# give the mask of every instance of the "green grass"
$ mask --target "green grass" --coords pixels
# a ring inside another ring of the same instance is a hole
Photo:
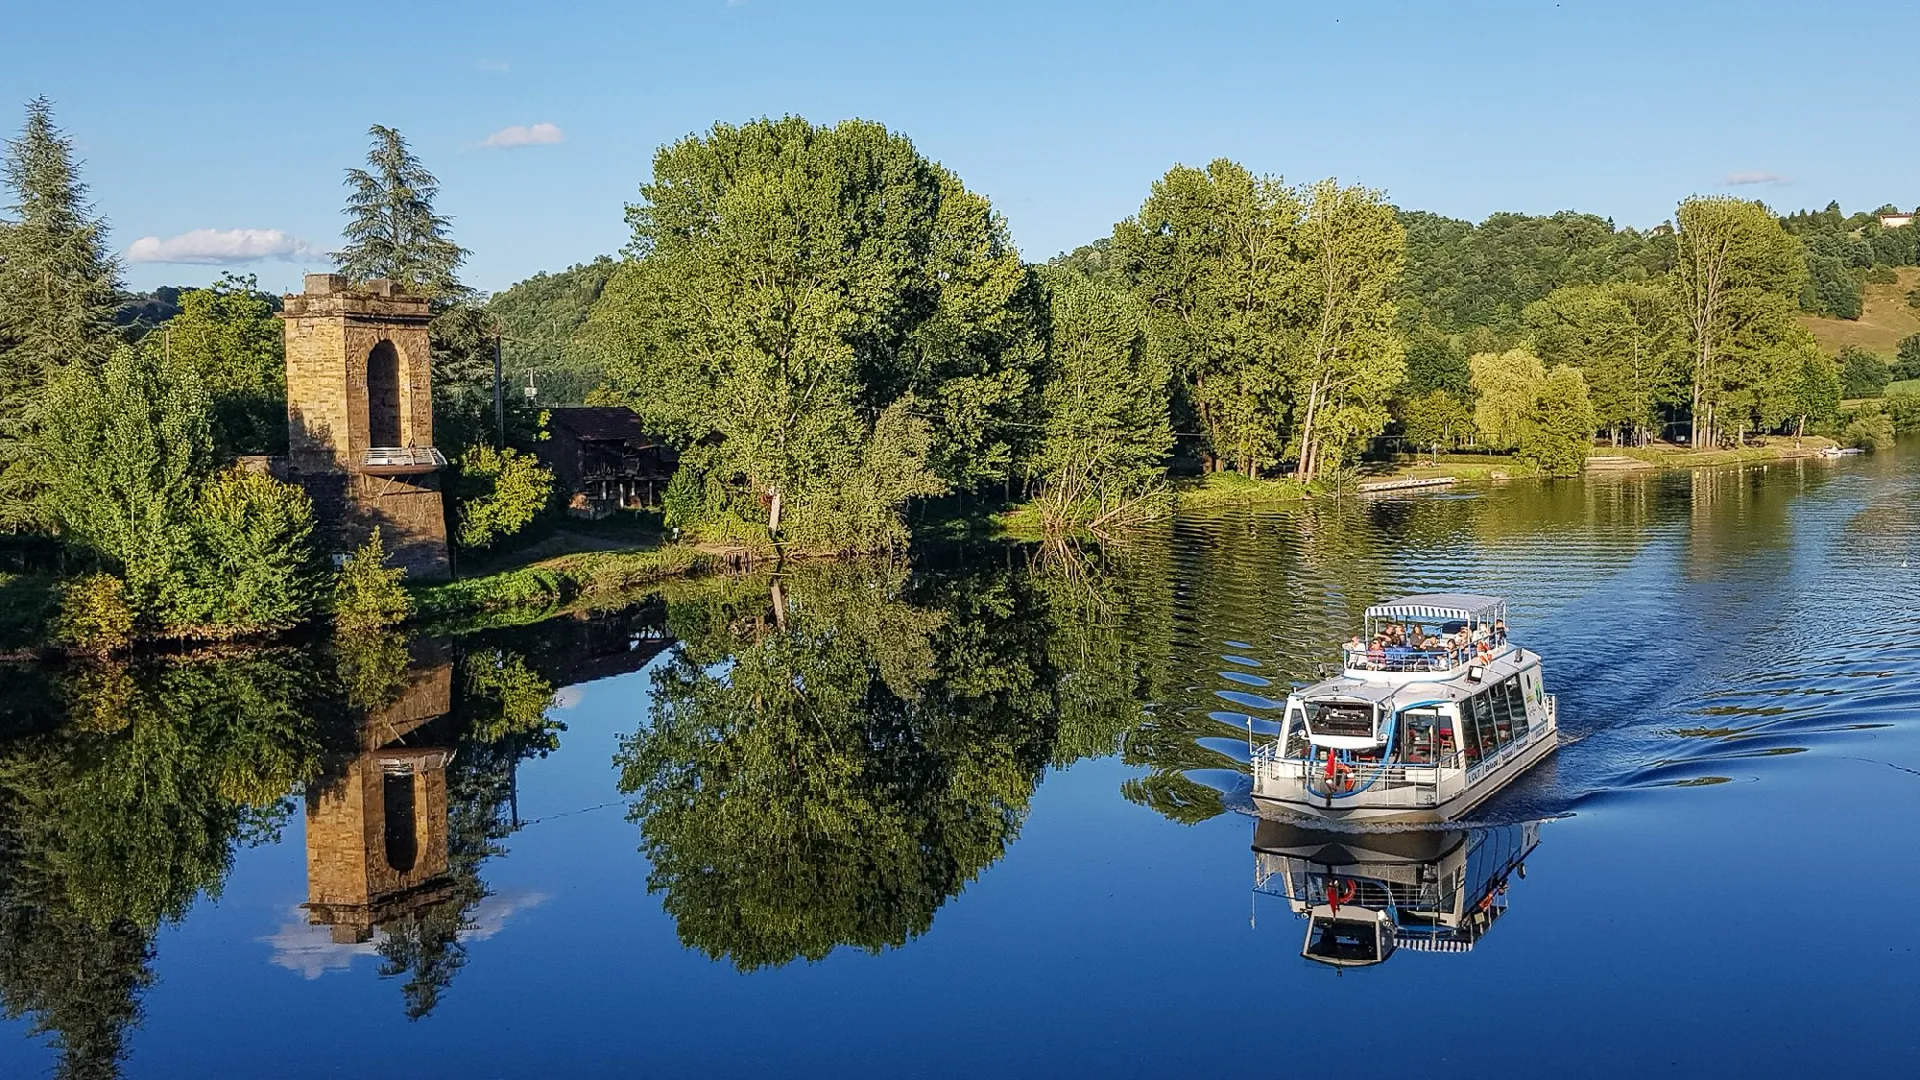
[[[1694,451],[1686,448],[1661,446],[1641,448],[1596,449],[1596,453],[1633,458],[1668,468],[1689,468],[1768,461],[1808,456],[1834,443],[1831,439],[1808,434],[1796,448],[1794,439],[1789,436],[1769,436],[1764,441],[1741,448]]]
[[[1811,331],[1825,351],[1832,355],[1849,346],[1859,347],[1891,359],[1897,351],[1899,340],[1920,331],[1920,313],[1907,304],[1906,294],[1920,284],[1920,268],[1898,267],[1898,284],[1867,284],[1864,290],[1862,317],[1856,321],[1800,314],[1798,320]]]
[[[540,620],[566,609],[612,606],[628,599],[636,591],[670,578],[703,572],[711,566],[711,557],[688,544],[675,544],[644,551],[592,552],[566,555],[486,576],[412,588],[416,620],[438,624],[457,622],[490,625],[515,625]]]
[[[0,571],[0,654],[43,647],[47,644],[57,610],[56,581],[51,575],[19,574]]]
[[[1315,493],[1311,486],[1289,478],[1267,479],[1251,479],[1235,472],[1215,472],[1198,479],[1179,482],[1174,486],[1175,506],[1181,509],[1196,509],[1231,506],[1269,505],[1297,501],[1310,497]]]
[[[1920,379],[1909,379],[1891,383],[1886,388],[1884,393],[1888,396],[1899,395],[1920,396]]]

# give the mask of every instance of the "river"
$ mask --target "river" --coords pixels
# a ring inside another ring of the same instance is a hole
[[[782,576],[678,582],[626,611],[442,637],[365,636],[244,654],[0,672],[0,1076],[1004,1075],[1342,1072],[1771,1075],[1912,1067],[1920,951],[1891,897],[1920,891],[1920,446],[1877,457],[1506,485],[1186,516],[1105,553],[981,544],[919,553],[911,564],[811,565]],[[1369,602],[1430,589],[1505,595],[1515,640],[1543,654],[1563,725],[1559,752],[1452,830],[1316,835],[1257,819],[1243,765],[1289,687],[1331,660]],[[1339,857],[1465,914],[1451,932],[1367,966],[1339,969],[1301,959],[1306,924],[1288,901],[1316,859]]]

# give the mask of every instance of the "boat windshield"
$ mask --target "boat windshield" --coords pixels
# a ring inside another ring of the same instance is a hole
[[[1360,965],[1376,963],[1381,960],[1380,924],[1372,919],[1351,919],[1315,915],[1311,920],[1306,944],[1302,954],[1309,958],[1342,965]]]
[[[1349,701],[1309,701],[1305,704],[1308,729],[1316,740],[1329,737],[1371,739],[1375,737],[1375,709],[1370,703]]]

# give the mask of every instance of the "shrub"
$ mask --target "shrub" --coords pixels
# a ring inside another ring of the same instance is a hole
[[[55,625],[55,640],[78,651],[106,654],[124,649],[130,641],[134,625],[134,614],[127,600],[125,586],[119,578],[107,573],[93,573],[63,584],[59,589],[59,611]]]
[[[259,473],[231,470],[215,477],[200,490],[194,518],[195,549],[184,568],[184,582],[168,619],[171,628],[187,631],[198,637],[228,637],[285,630],[309,618],[319,604],[319,574],[310,540],[315,526],[312,504],[302,489]]]
[[[1840,439],[1845,445],[1862,449],[1871,452],[1891,447],[1895,438],[1894,419],[1883,410],[1863,408],[1852,417],[1841,432]]]
[[[464,548],[483,548],[518,532],[546,508],[553,491],[554,475],[531,455],[508,449],[497,450],[485,445],[473,447],[461,456],[459,474],[455,487],[457,527],[455,541]]]
[[[1864,278],[1865,282],[1869,284],[1897,284],[1898,280],[1897,274],[1893,267],[1879,263],[1868,270]]]
[[[344,629],[370,629],[389,626],[403,621],[412,614],[412,601],[402,584],[404,569],[387,567],[381,532],[376,528],[366,544],[347,558],[337,577],[334,593],[334,617],[337,626]]]

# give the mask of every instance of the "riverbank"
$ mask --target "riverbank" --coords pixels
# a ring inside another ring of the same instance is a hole
[[[640,590],[673,578],[698,575],[733,565],[738,560],[729,552],[687,544],[670,544],[641,550],[588,552],[564,555],[478,577],[408,587],[415,606],[410,623],[428,624],[436,629],[470,629],[476,622],[488,625],[519,625],[536,622],[570,610],[591,610],[619,605]]]

